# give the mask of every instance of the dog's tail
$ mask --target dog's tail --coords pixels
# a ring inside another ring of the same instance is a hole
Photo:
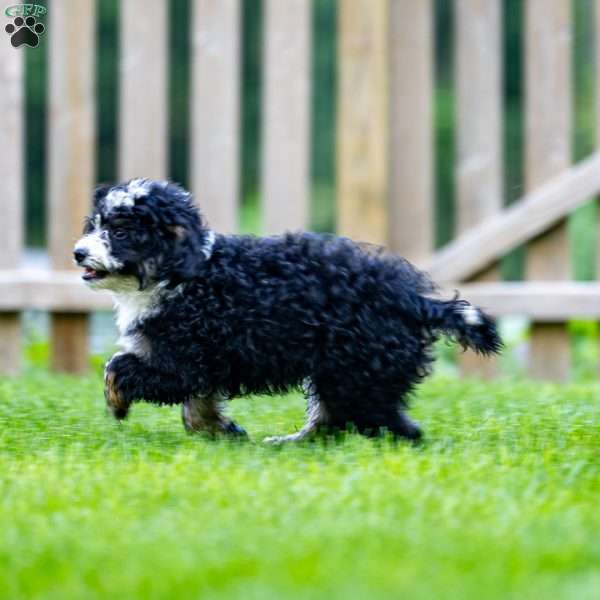
[[[499,353],[503,347],[503,343],[501,339],[494,319],[466,301],[456,297],[452,300],[446,301],[419,296],[420,300],[420,317],[425,327],[433,332],[441,332],[456,340],[464,348],[470,348],[476,352],[485,355]]]

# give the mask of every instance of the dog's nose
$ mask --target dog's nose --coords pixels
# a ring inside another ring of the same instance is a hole
[[[81,249],[75,249],[74,252],[74,257],[76,262],[80,264],[87,258],[89,254],[87,250]]]

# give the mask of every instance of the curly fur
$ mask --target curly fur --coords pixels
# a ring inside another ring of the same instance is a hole
[[[170,183],[137,180],[119,186],[99,188],[85,233],[103,240],[115,268],[99,263],[83,241],[75,247],[78,262],[97,278],[89,283],[94,287],[110,289],[130,298],[146,294],[142,308],[121,327],[126,352],[115,355],[107,367],[126,406],[139,399],[162,404],[186,404],[195,399],[228,398],[250,394],[279,393],[310,383],[311,414],[316,426],[344,429],[350,424],[362,433],[376,433],[384,428],[397,435],[415,438],[421,433],[403,414],[411,390],[428,374],[432,360],[431,345],[442,332],[456,339],[460,344],[485,354],[499,352],[501,345],[493,319],[458,298],[448,301],[432,298],[436,287],[403,258],[369,254],[348,238],[297,232],[266,238],[212,234],[186,190]]]

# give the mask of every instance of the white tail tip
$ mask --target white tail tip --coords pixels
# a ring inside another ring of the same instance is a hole
[[[467,306],[461,307],[460,311],[464,320],[468,325],[475,326],[481,325],[483,321],[479,309],[478,309],[471,305],[465,305]]]

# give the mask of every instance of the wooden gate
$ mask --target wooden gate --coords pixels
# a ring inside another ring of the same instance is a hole
[[[433,51],[431,2],[341,0],[339,169],[338,176],[341,233],[385,244],[416,262],[449,290],[460,289],[463,295],[497,315],[524,315],[532,320],[529,373],[534,377],[563,380],[569,376],[570,353],[566,322],[573,318],[598,318],[600,314],[600,284],[570,282],[565,217],[600,191],[600,152],[571,167],[571,53],[572,19],[570,0],[528,0],[523,3],[525,14],[525,150],[526,195],[510,208],[503,208],[502,173],[502,67],[501,2],[497,0],[456,0],[455,5],[455,69],[457,160],[455,167],[458,237],[436,252],[433,248],[432,172],[433,152],[431,121]],[[499,283],[498,260],[524,242],[527,246],[526,282]],[[491,375],[495,366],[467,353],[462,358],[464,372]],[[600,29],[600,2],[595,2],[596,34]]]
[[[434,45],[432,0],[338,0],[338,24],[337,221],[340,234],[383,244],[429,270],[434,279],[498,315],[524,315],[532,320],[530,375],[564,380],[569,372],[569,343],[565,324],[570,318],[600,318],[600,284],[570,282],[565,217],[600,191],[600,151],[571,166],[572,103],[571,70],[572,17],[570,0],[524,0],[526,196],[509,208],[504,208],[502,132],[502,0],[455,0],[455,75],[457,160],[454,166],[457,203],[457,237],[445,247],[434,250]],[[3,234],[0,246],[0,371],[16,372],[20,363],[20,314],[28,308],[49,311],[52,316],[52,366],[58,370],[81,372],[87,365],[88,315],[91,310],[110,308],[110,298],[83,288],[71,264],[71,252],[94,185],[96,87],[94,31],[96,3],[92,0],[53,0],[48,11],[49,72],[48,187],[47,193],[50,270],[23,270],[24,142],[23,81],[25,50],[0,43],[0,130]],[[311,84],[311,0],[263,0],[262,188],[263,219],[267,233],[308,226],[310,188],[309,147]],[[242,0],[190,0],[191,82],[190,156],[191,187],[213,226],[220,231],[237,231],[239,218],[240,128],[240,48]],[[168,0],[128,0],[120,4],[119,122],[119,176],[167,177]],[[527,244],[526,282],[500,282],[498,259],[520,244]],[[466,354],[461,359],[464,372],[492,375],[495,369]],[[600,0],[595,0],[596,30],[600,31]]]

